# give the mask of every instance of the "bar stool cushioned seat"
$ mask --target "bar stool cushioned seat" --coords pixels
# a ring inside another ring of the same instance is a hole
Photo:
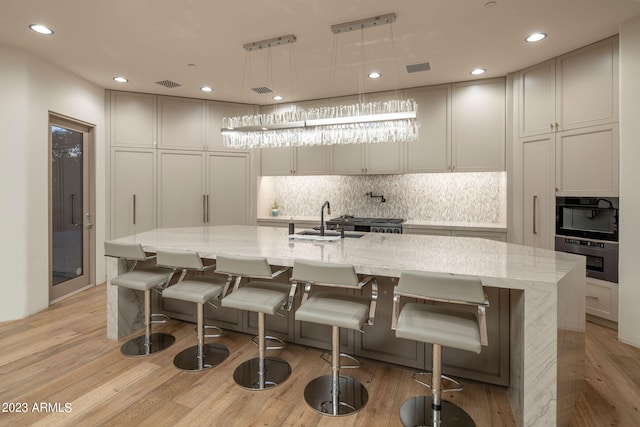
[[[424,425],[441,426],[475,426],[473,419],[461,408],[450,402],[441,400],[442,391],[462,391],[462,386],[456,381],[441,374],[441,350],[442,346],[479,353],[482,347],[487,345],[487,338],[485,310],[489,304],[486,298],[481,281],[476,278],[448,274],[407,271],[401,273],[400,279],[394,290],[394,298],[392,328],[396,330],[396,337],[432,344],[432,373],[415,373],[413,379],[431,389],[432,396],[418,396],[405,401],[400,410],[401,422],[406,426]],[[401,296],[428,301],[426,303],[407,302],[398,314]],[[454,384],[456,388],[442,389],[442,379]],[[431,375],[431,383],[427,383],[417,377],[424,375]],[[471,312],[461,306],[475,307],[477,312]]]
[[[359,362],[349,355],[339,353],[339,332],[341,327],[362,332],[365,323],[373,325],[377,296],[377,283],[373,277],[367,277],[362,280],[357,275],[353,266],[349,265],[301,260],[295,259],[291,281],[296,285],[300,282],[305,283],[305,289],[300,307],[296,311],[295,320],[332,326],[332,344],[331,359],[327,360],[323,354],[322,359],[331,364],[332,374],[315,378],[305,387],[304,396],[305,400],[310,407],[323,415],[336,416],[352,414],[363,408],[368,400],[368,392],[362,384],[353,378],[339,375],[341,368],[353,368],[359,366]],[[344,290],[360,290],[371,282],[371,297],[344,292]],[[356,363],[355,365],[341,366],[340,357],[347,357]],[[310,291],[315,287],[319,287],[323,290]],[[336,291],[337,288],[342,288],[343,292]],[[333,291],[325,290],[332,287]]]
[[[149,261],[155,258],[155,256],[147,256],[140,244],[106,241],[104,245],[106,256],[118,258],[126,262],[133,262],[129,270],[111,279],[111,285],[144,292],[144,323],[145,333],[124,343],[121,347],[121,353],[127,356],[146,356],[165,349],[172,345],[176,339],[168,333],[151,333],[151,325],[155,323],[164,323],[168,320],[167,316],[160,314],[153,314],[151,310],[151,290],[159,291],[167,285],[172,275],[171,271],[159,268],[136,269],[138,262]],[[158,318],[162,320],[153,320]]]
[[[262,390],[277,386],[283,382],[290,376],[291,367],[284,359],[273,357],[266,357],[266,350],[286,348],[284,342],[278,338],[266,335],[266,314],[273,315],[277,314],[280,309],[289,311],[293,296],[290,285],[268,281],[277,277],[290,269],[284,268],[273,273],[266,258],[222,254],[216,256],[216,272],[227,274],[228,278],[224,291],[225,295],[221,303],[223,307],[258,313],[258,336],[252,341],[258,346],[258,357],[245,361],[236,368],[233,375],[235,382],[242,387],[251,390]],[[230,284],[235,279],[234,290],[227,296],[227,290]],[[267,346],[267,340],[276,341],[280,344]],[[243,281],[247,282],[240,286]]]
[[[203,276],[192,279],[184,280],[188,271],[201,272],[214,268],[214,265],[204,266],[202,260],[197,252],[185,250],[171,249],[157,249],[157,261],[159,265],[182,271],[177,283],[165,289],[162,294],[164,298],[169,298],[197,304],[197,324],[196,329],[197,345],[184,349],[174,357],[173,363],[177,368],[187,371],[201,371],[217,365],[224,361],[229,355],[228,349],[222,345],[212,344],[205,344],[205,338],[220,337],[222,332],[219,328],[212,326],[205,326],[204,321],[204,304],[221,297],[226,281],[223,277]],[[211,328],[218,329],[220,333],[206,335],[204,331]]]

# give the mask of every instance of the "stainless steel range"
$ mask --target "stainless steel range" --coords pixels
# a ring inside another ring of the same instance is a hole
[[[326,226],[328,230],[340,230],[341,228],[347,231],[376,232],[381,233],[387,233],[402,234],[402,224],[405,219],[387,218],[376,218],[356,217],[348,215],[342,215],[342,216],[335,218],[326,221]]]

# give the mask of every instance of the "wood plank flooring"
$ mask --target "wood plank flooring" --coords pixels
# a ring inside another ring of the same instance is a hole
[[[399,426],[398,409],[405,399],[427,392],[411,379],[412,369],[368,360],[359,368],[348,373],[366,385],[371,398],[363,410],[353,416],[333,418],[324,417],[309,409],[302,398],[305,385],[314,377],[331,373],[328,366],[320,358],[320,350],[295,345],[269,353],[286,359],[293,368],[293,376],[279,387],[263,392],[249,392],[235,385],[231,374],[238,363],[255,356],[256,350],[248,335],[230,332],[222,338],[210,341],[226,345],[230,351],[230,357],[216,368],[200,373],[181,372],[173,366],[172,359],[177,352],[194,344],[195,338],[192,324],[173,320],[155,329],[176,335],[176,343],[169,349],[146,358],[128,358],[121,355],[119,349],[121,343],[106,339],[106,288],[101,285],[78,294],[26,319],[0,324],[0,426],[101,426],[395,426]],[[586,379],[570,426],[640,426],[640,349],[617,342],[615,331],[588,322]],[[480,426],[515,426],[505,388],[463,380],[466,389],[460,393],[448,393],[446,398],[465,408]]]

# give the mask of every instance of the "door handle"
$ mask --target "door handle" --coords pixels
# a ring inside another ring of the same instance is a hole
[[[210,221],[209,212],[210,208],[209,201],[209,196],[207,193],[206,198],[206,202],[207,200],[206,207],[206,222],[209,223]]]
[[[79,226],[83,224],[80,223],[77,223],[75,217],[75,202],[76,194],[72,193],[71,196],[71,225],[75,226]]]
[[[536,204],[538,196],[537,195],[533,195],[533,234],[539,234],[537,233],[536,222]]]
[[[203,223],[204,223],[208,222],[206,220],[206,195],[203,194]]]
[[[133,225],[136,225],[136,194],[133,194]]]

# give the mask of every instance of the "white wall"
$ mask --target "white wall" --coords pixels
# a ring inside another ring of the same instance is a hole
[[[640,347],[640,310],[640,271],[637,264],[640,259],[640,191],[638,184],[640,177],[638,166],[640,157],[640,17],[621,25],[620,31],[620,210],[621,214],[620,223],[619,300],[619,340]]]
[[[49,268],[48,263],[48,120],[50,111],[84,121],[96,125],[95,139],[96,171],[96,274],[98,284],[104,280],[103,243],[105,216],[105,193],[104,90],[55,65],[21,50],[0,46],[0,155],[2,166],[0,174],[0,268],[3,273],[0,282],[0,321],[21,318],[48,307]]]

